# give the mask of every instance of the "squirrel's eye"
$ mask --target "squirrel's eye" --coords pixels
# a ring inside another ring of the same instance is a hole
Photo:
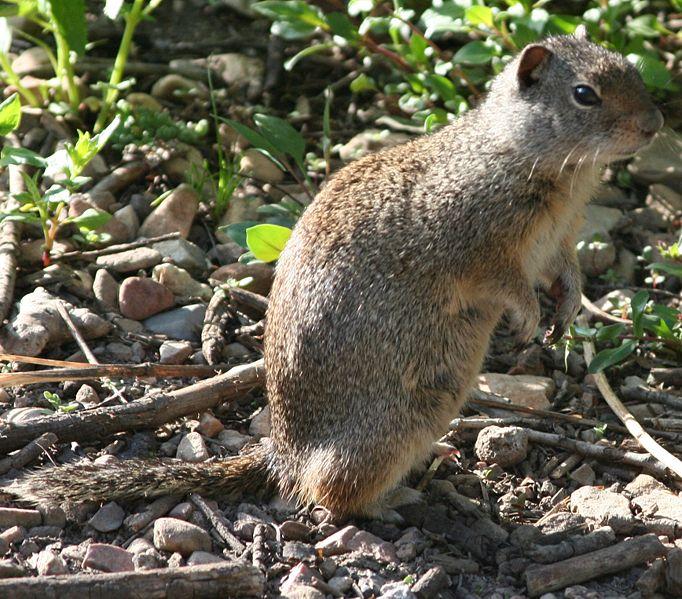
[[[584,106],[594,106],[600,104],[601,100],[593,88],[586,85],[577,85],[572,92],[577,103]]]

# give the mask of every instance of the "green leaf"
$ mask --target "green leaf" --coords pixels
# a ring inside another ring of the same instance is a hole
[[[297,131],[287,122],[277,117],[263,114],[255,114],[253,118],[261,134],[272,143],[272,144],[280,153],[284,153],[293,157],[297,164],[302,165],[305,148],[305,141],[301,134]]]
[[[440,96],[441,99],[445,101],[452,100],[457,96],[456,88],[453,82],[449,79],[440,75],[430,74],[425,77],[425,83]]]
[[[123,0],[106,0],[104,10],[104,14],[109,18],[113,20],[117,18],[123,5]]]
[[[496,54],[495,49],[487,45],[481,41],[473,41],[460,48],[455,54],[452,62],[476,65],[485,64],[489,62]]]
[[[0,154],[0,167],[4,167],[10,165],[24,165],[24,164],[41,168],[47,168],[47,162],[43,157],[36,153],[25,148],[17,148],[5,146]]]
[[[682,278],[682,263],[670,263],[657,262],[649,264],[647,268],[658,271],[662,271],[677,277]]]
[[[638,70],[642,78],[647,86],[658,89],[665,89],[671,87],[672,76],[663,62],[647,55],[642,55],[631,53],[626,57]]]
[[[334,44],[330,42],[323,42],[325,43],[312,44],[304,48],[289,59],[283,63],[285,71],[291,71],[300,60],[306,57],[326,50],[334,47]]]
[[[626,327],[622,324],[614,324],[599,328],[596,334],[596,341],[600,342],[604,342],[611,341],[615,339],[620,335],[625,333]]]
[[[429,40],[438,34],[453,31],[457,32],[462,31],[463,27],[461,20],[464,16],[464,8],[454,2],[444,2],[441,6],[429,8],[421,15],[421,22],[424,28],[424,34]]]
[[[353,40],[358,38],[359,34],[352,22],[345,14],[338,12],[333,12],[325,16],[332,34],[336,35],[348,40]]]
[[[260,133],[234,120],[223,118],[219,119],[227,124],[250,142],[255,148],[264,150],[273,155],[279,154],[278,149],[267,139]]]
[[[620,347],[612,349],[606,349],[599,352],[590,363],[588,369],[589,373],[594,374],[599,372],[622,361],[633,353],[638,343],[635,339],[624,340]]]
[[[641,337],[643,333],[642,319],[647,303],[649,300],[649,295],[647,291],[641,290],[635,294],[631,300],[631,318],[633,322],[633,332],[636,337]]]
[[[0,53],[6,54],[10,51],[12,40],[12,31],[8,21],[6,17],[0,17]]]
[[[267,0],[255,3],[251,6],[256,12],[273,20],[285,20],[291,22],[300,22],[313,27],[320,27],[328,30],[328,24],[321,9],[302,0]]]
[[[236,243],[241,247],[248,250],[246,235],[246,230],[259,224],[257,221],[244,221],[246,222],[234,223],[220,227],[218,230],[226,234]]]
[[[111,214],[105,211],[97,210],[93,208],[89,208],[80,215],[71,219],[70,222],[74,223],[80,228],[88,230],[94,230],[103,226],[112,218]]]
[[[352,93],[361,93],[367,91],[373,91],[377,90],[376,82],[373,78],[369,76],[364,73],[361,73],[350,83],[349,87]]]
[[[490,29],[494,29],[494,16],[491,8],[485,6],[475,5],[465,9],[465,18],[471,25],[478,26],[483,25]]]
[[[21,105],[18,94],[14,93],[0,104],[0,136],[5,136],[18,127],[20,123],[21,115]]]
[[[292,233],[291,229],[277,225],[269,224],[260,224],[246,230],[246,240],[249,248],[256,258],[265,262],[271,262],[278,259]]]
[[[84,0],[47,0],[51,10],[52,17],[60,33],[66,40],[69,46],[70,50],[76,52],[79,56],[84,54],[87,40],[87,31],[85,15],[85,4]]]

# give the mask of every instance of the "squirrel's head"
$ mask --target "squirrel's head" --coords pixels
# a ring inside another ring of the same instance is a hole
[[[511,116],[514,133],[510,138],[519,139],[519,132],[532,147],[531,151],[546,162],[558,161],[564,165],[587,160],[591,163],[602,164],[630,156],[650,141],[663,124],[662,114],[653,103],[636,68],[620,55],[588,41],[585,30],[581,26],[574,35],[552,37],[525,47],[494,82],[487,102],[489,106],[510,106],[512,114],[506,114],[507,127]]]

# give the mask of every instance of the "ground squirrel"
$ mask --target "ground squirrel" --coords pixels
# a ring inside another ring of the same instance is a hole
[[[610,161],[626,158],[649,141],[662,124],[662,115],[651,102],[637,70],[622,57],[588,41],[581,35],[552,37],[525,47],[494,81],[483,103],[440,131],[352,162],[332,177],[300,219],[278,263],[267,316],[265,359],[272,434],[240,456],[213,463],[132,460],[102,467],[81,463],[27,474],[9,489],[24,501],[105,500],[197,492],[217,495],[270,484],[286,497],[321,504],[337,517],[375,514],[389,491],[428,456],[432,442],[447,431],[450,420],[457,414],[481,366],[491,333],[505,311],[509,313],[522,341],[534,338],[541,316],[536,286],[545,286],[558,301],[550,338],[557,339],[572,321],[580,308],[581,280],[574,247],[583,209],[598,181],[599,168]]]

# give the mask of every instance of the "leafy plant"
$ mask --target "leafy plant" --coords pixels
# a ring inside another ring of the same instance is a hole
[[[260,224],[246,229],[246,242],[249,249],[253,254],[255,258],[264,262],[272,262],[278,259],[292,233],[291,229],[279,225],[269,224]]]
[[[83,240],[90,241],[96,239],[95,230],[107,223],[111,216],[108,212],[92,209],[88,209],[78,216],[66,216],[65,211],[73,194],[90,179],[81,174],[94,157],[100,152],[120,123],[118,116],[105,130],[95,136],[79,131],[76,143],[67,143],[64,148],[45,158],[25,148],[4,147],[0,155],[0,167],[11,165],[28,165],[39,169],[32,176],[23,171],[21,173],[27,190],[14,195],[19,204],[18,208],[0,212],[0,220],[11,220],[40,226],[44,239],[43,265],[47,266],[50,262],[50,253],[59,230],[70,223],[78,228]],[[0,122],[2,119],[2,109],[0,105]],[[47,190],[42,188],[48,184]]]
[[[70,402],[66,403],[58,394],[47,391],[44,391],[43,394],[44,397],[52,407],[55,412],[69,413],[74,411],[78,409],[78,403],[74,402]]]

